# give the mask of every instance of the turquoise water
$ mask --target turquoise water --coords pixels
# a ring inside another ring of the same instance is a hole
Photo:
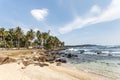
[[[74,57],[66,60],[69,62],[67,63],[74,64],[74,66],[78,69],[82,70],[86,72],[89,72],[104,76],[108,77],[112,80],[120,80],[120,47],[101,47],[93,46],[95,47],[91,46],[93,47],[74,47],[67,50],[67,53],[72,53],[78,55],[78,57]],[[84,54],[83,52],[81,55],[80,50],[84,50]],[[100,52],[100,54],[97,53]]]
[[[97,74],[111,78],[114,80],[120,80],[120,60],[98,60],[95,62],[88,62],[90,63],[86,62],[78,64],[76,64],[76,68],[82,70],[83,70]]]

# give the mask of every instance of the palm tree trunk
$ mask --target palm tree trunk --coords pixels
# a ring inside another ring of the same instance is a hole
[[[13,48],[13,39],[11,39],[12,45],[11,43],[10,48]]]
[[[4,36],[3,35],[4,47],[5,49],[6,47],[6,41]]]
[[[17,43],[17,48],[20,49],[20,43],[19,45],[20,41],[19,43],[20,40],[18,38]]]

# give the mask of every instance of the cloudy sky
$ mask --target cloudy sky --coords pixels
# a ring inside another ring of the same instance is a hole
[[[30,29],[32,29],[36,31],[39,29],[40,31],[45,32],[49,30],[51,30],[51,34],[56,36],[67,44],[71,45],[88,44],[93,44],[112,45],[120,45],[120,0],[0,0],[0,27],[4,27],[7,29],[12,27],[13,28],[17,27],[15,26],[20,26],[24,31],[25,32],[29,30]]]

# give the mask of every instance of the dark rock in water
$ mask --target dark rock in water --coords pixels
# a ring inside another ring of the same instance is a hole
[[[119,65],[120,65],[120,63],[116,63]]]
[[[65,57],[65,55],[62,55],[62,57]]]
[[[109,53],[108,56],[112,56],[113,55]]]
[[[74,54],[70,54],[72,53],[68,54],[67,53],[67,58],[78,57],[78,55]]]
[[[74,55],[74,57],[78,57],[78,55]]]
[[[86,51],[82,50],[79,50],[81,55],[82,54]]]
[[[74,56],[71,54],[67,54],[67,58],[70,58]]]
[[[105,64],[108,66],[111,64],[107,63]]]
[[[102,52],[100,51],[96,51],[97,54],[102,54]]]

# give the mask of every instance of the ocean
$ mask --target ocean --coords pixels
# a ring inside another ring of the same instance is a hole
[[[69,54],[69,53],[77,55],[78,57],[67,58],[68,65],[69,64],[73,64],[75,68],[88,72],[100,75],[111,78],[111,80],[120,80],[120,46],[100,46],[94,45],[90,46],[91,45],[87,46],[82,46],[78,47],[80,46],[74,47],[67,47],[67,49],[65,50],[60,51],[66,53],[64,54]]]

